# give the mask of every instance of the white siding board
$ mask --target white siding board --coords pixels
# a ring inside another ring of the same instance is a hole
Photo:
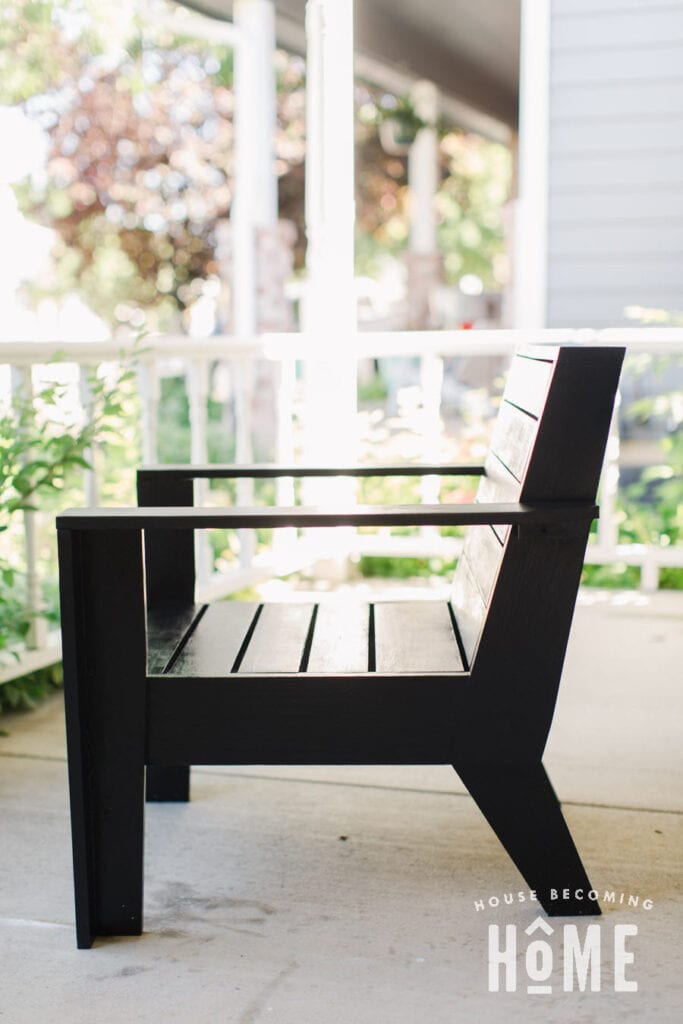
[[[551,28],[551,41],[555,54],[568,50],[602,50],[646,46],[671,45],[672,40],[680,43],[683,39],[683,3],[666,11],[666,16],[653,17],[651,7],[619,11],[619,18],[614,18],[614,12],[595,13],[596,4],[588,11],[563,18],[554,19]]]
[[[585,251],[587,226],[591,231],[590,256],[595,257],[613,257],[615,253],[631,260],[639,260],[646,256],[650,259],[683,259],[683,217],[674,220],[650,222],[646,219],[640,221],[624,220],[622,215],[622,219],[615,223],[589,224],[585,221],[572,224],[567,223],[561,224],[550,222],[549,252],[552,258],[563,259],[572,258]]]
[[[591,118],[605,120],[614,117],[640,117],[652,115],[678,115],[683,108],[683,78],[664,82],[631,82],[627,79],[619,83],[604,82],[600,85],[578,82],[561,86],[556,85],[550,89],[550,112],[551,124],[558,120]]]
[[[580,290],[582,294],[590,291],[603,292],[616,289],[623,291],[646,289],[653,292],[669,289],[673,292],[678,292],[679,302],[683,299],[683,252],[656,260],[651,256],[631,261],[608,257],[597,260],[589,258],[591,249],[588,245],[584,253],[573,258],[559,257],[552,260],[548,277],[548,288],[552,293]]]
[[[551,37],[548,154],[548,239],[547,322],[550,327],[606,326],[633,323],[624,315],[627,306],[636,305],[674,309],[683,306],[683,0],[551,0]]]
[[[550,131],[550,147],[554,158],[582,153],[588,155],[632,153],[644,150],[683,148],[683,110],[679,113],[667,115],[634,117],[630,112],[624,112],[623,117],[595,120],[584,118],[553,122]]]
[[[554,54],[550,71],[550,86],[584,83],[659,81],[673,78],[683,81],[683,67],[681,63],[681,48],[682,42],[660,46],[614,49],[608,46],[576,49],[568,52],[561,51]]]
[[[597,329],[618,326],[640,326],[634,320],[626,317],[625,312],[626,308],[633,305],[649,308],[664,308],[663,303],[667,301],[670,294],[668,290],[658,291],[643,289],[635,293],[628,291],[605,292],[599,295],[577,291],[570,294],[564,293],[557,295],[549,292],[548,328],[563,328],[569,325],[575,328],[589,327]]]
[[[681,0],[552,0],[552,11],[554,20],[568,20],[586,14],[600,15],[604,13],[617,13],[621,15],[631,11],[646,11],[652,16],[681,9]]]
[[[572,156],[550,157],[549,172],[554,188],[558,191],[574,191],[581,188],[599,189],[603,188],[616,189],[633,186],[656,187],[663,185],[683,184],[683,149],[657,152],[635,152],[627,156],[618,154],[609,156],[584,154],[578,153]]]
[[[621,188],[617,191],[598,192],[587,189],[583,189],[551,195],[548,208],[551,235],[555,228],[564,224],[581,224],[582,228],[593,225],[595,231],[621,224],[628,227],[645,223],[663,226],[672,218],[683,217],[683,195],[679,182],[670,186],[653,189],[647,187]]]

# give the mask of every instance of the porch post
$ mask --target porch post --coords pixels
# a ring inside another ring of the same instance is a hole
[[[234,254],[233,261],[233,328],[236,335],[246,337],[253,335],[257,327],[256,241],[258,229],[275,225],[277,221],[277,181],[275,173],[273,145],[275,126],[275,76],[273,60],[275,45],[274,12],[271,0],[234,0],[234,22],[239,31],[235,52],[234,85],[234,117],[235,147],[234,196],[231,213]]]
[[[354,156],[353,3],[336,0],[307,0],[306,13],[307,51],[307,93],[306,201],[307,263],[308,280],[302,325],[316,356],[307,363],[306,414],[306,455],[311,462],[329,462],[355,457],[356,364],[353,356],[356,316],[354,285]]]
[[[275,32],[274,10],[272,0],[235,0],[233,11],[234,23],[239,31],[238,42],[234,52],[234,160],[234,196],[231,212],[232,244],[232,295],[233,333],[238,339],[255,336],[259,328],[257,255],[259,232],[267,228],[274,229],[278,218],[277,180],[274,165],[274,136],[276,123],[275,76],[274,64]],[[236,462],[249,463],[253,461],[253,434],[252,411],[254,388],[254,368],[246,359],[235,365],[236,437]],[[253,534],[249,531],[240,531],[240,561],[244,567],[250,564],[254,553]],[[237,500],[240,505],[253,505],[253,480],[237,481]]]
[[[432,82],[422,80],[415,83],[411,90],[411,97],[416,114],[429,125],[419,131],[410,149],[408,164],[408,178],[410,201],[410,243],[407,261],[408,279],[408,326],[413,329],[429,329],[433,327],[429,301],[431,292],[441,279],[441,262],[437,245],[435,198],[438,186],[438,139],[435,125],[438,115],[438,90]]]
[[[519,169],[519,185],[514,217],[514,259],[513,264],[514,328],[539,329],[546,327],[548,169],[547,164],[549,70],[550,54],[550,0],[522,0],[521,11]]]

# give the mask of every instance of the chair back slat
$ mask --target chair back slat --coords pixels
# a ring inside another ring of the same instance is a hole
[[[560,346],[529,348],[515,355],[507,380],[476,500],[480,502],[494,502],[595,500],[623,354],[623,349]],[[455,574],[451,598],[468,662],[472,666],[507,551],[511,532],[509,526],[469,527]]]

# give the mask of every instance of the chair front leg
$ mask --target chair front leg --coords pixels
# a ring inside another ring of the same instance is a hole
[[[64,674],[77,932],[78,947],[89,948],[96,937],[108,935],[136,935],[142,932],[145,721],[145,622],[142,543],[140,530],[59,530],[59,548]]]

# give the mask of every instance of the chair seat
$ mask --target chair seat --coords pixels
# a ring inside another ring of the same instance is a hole
[[[168,609],[151,613],[148,622],[148,674],[202,677],[284,674],[306,672],[317,675],[377,672],[400,675],[462,673],[466,671],[455,615],[450,604],[443,601],[292,603],[265,603],[226,601],[176,610]]]

